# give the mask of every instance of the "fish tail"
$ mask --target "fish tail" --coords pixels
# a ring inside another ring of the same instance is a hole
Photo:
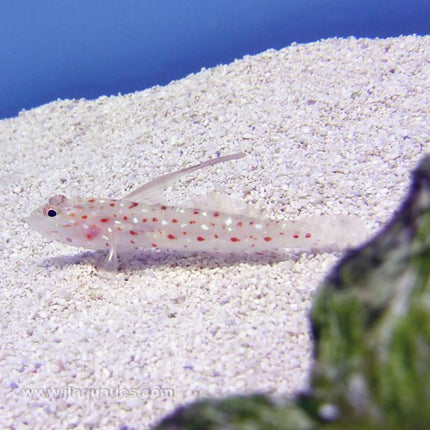
[[[309,250],[337,250],[357,245],[365,239],[366,235],[366,229],[363,221],[359,218],[354,216],[336,215],[323,215],[301,220],[291,221],[282,225],[282,228],[285,233],[285,248],[297,248]]]

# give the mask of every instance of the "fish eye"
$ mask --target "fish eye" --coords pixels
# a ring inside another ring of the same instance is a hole
[[[60,210],[59,210],[54,207],[50,205],[48,205],[43,208],[43,215],[52,218],[54,218],[61,213]]]

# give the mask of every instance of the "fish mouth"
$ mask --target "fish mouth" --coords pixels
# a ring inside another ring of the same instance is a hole
[[[34,210],[26,219],[26,223],[30,228],[35,229],[35,220],[36,214]]]
[[[26,222],[30,229],[34,230],[38,232],[42,232],[43,230],[44,229],[40,227],[43,225],[43,218],[45,218],[40,215],[39,211],[35,210],[27,217]]]

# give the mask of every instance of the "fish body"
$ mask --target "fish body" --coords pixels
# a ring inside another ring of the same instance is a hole
[[[201,207],[184,207],[149,203],[154,188],[164,186],[169,182],[186,173],[219,162],[242,157],[241,153],[205,162],[158,178],[135,191],[122,199],[86,198],[67,198],[61,194],[51,197],[46,205],[34,211],[30,216],[28,222],[29,226],[48,238],[60,241],[70,245],[90,249],[105,249],[109,251],[108,258],[108,265],[115,265],[117,254],[146,248],[209,252],[214,253],[230,253],[279,251],[287,248],[314,249],[343,246],[352,240],[361,229],[354,217],[316,217],[311,219],[298,221],[282,221],[266,219],[214,210],[207,210]]]
[[[289,247],[303,248],[308,249],[318,245],[318,239],[299,222],[284,222],[230,214],[217,211],[207,211],[200,208],[187,208],[163,205],[148,205],[138,202],[122,200],[67,198],[62,195],[51,197],[47,205],[30,216],[29,225],[43,235],[70,245],[92,249],[108,249],[115,248],[119,252],[135,249],[150,248],[213,252],[274,251]]]

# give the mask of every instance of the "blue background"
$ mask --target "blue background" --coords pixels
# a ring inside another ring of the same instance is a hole
[[[397,36],[401,34],[428,34],[430,26],[430,0],[120,0],[0,0],[0,118],[16,115],[22,108],[30,108],[60,98],[88,98],[135,91],[183,77],[202,68],[230,62],[247,54],[254,54],[270,48],[282,48],[294,42],[307,42],[335,36],[380,37]]]

